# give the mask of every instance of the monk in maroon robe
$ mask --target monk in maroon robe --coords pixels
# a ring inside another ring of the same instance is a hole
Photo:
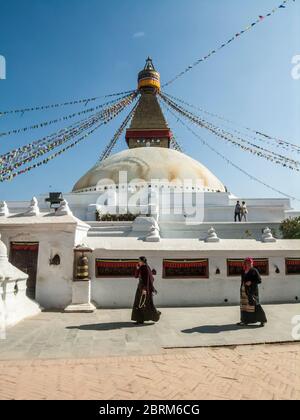
[[[138,265],[136,269],[135,277],[139,278],[139,282],[136,293],[132,313],[131,320],[135,321],[139,324],[142,324],[146,321],[151,321],[158,322],[160,318],[161,313],[155,308],[153,301],[153,294],[158,293],[154,287],[154,279],[153,275],[156,274],[155,270],[151,270],[151,269],[147,263],[147,259],[144,257],[140,257]]]

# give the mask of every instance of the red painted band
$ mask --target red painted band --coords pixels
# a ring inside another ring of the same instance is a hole
[[[131,138],[135,139],[152,138],[167,138],[171,139],[172,135],[172,134],[171,130],[167,129],[163,130],[130,130],[130,129],[126,131],[126,138],[127,140]]]

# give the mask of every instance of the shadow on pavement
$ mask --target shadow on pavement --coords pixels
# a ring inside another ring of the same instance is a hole
[[[65,328],[68,329],[75,329],[88,331],[91,330],[99,331],[114,330],[122,329],[127,328],[139,328],[154,325],[154,323],[151,323],[137,324],[133,322],[111,322],[109,323],[90,324],[75,326],[69,326]]]
[[[182,333],[190,334],[194,333],[211,334],[217,334],[222,332],[235,331],[248,329],[252,329],[261,328],[260,325],[255,325],[241,326],[234,324],[229,324],[227,325],[210,325],[195,327],[190,329],[182,330]]]

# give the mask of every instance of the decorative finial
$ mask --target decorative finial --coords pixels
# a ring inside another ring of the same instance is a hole
[[[263,231],[262,238],[262,242],[267,243],[272,243],[276,242],[276,237],[275,239],[270,228],[268,227],[266,227]]]
[[[9,215],[9,210],[6,202],[5,201],[1,201],[3,202],[0,202],[0,217],[8,217]]]
[[[62,216],[66,215],[73,216],[73,214],[69,206],[67,201],[66,200],[62,200],[60,206],[55,213],[56,216]]]
[[[40,214],[40,212],[38,204],[38,199],[37,201],[36,197],[33,197],[31,201],[27,211],[25,213],[26,216],[39,216]]]
[[[153,70],[155,71],[154,65],[153,64],[152,59],[149,55],[147,59],[146,58],[146,63],[144,69],[145,70]]]
[[[157,222],[154,218],[149,218],[151,221],[152,226],[151,224],[150,230],[148,234],[144,239],[145,242],[160,242],[161,239],[160,234],[160,230],[159,226]]]
[[[208,234],[205,240],[205,242],[209,243],[213,243],[220,242],[220,238],[218,237],[214,228],[212,227],[208,230]]]

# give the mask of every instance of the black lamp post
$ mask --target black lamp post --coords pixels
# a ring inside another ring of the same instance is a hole
[[[49,202],[50,204],[50,208],[51,208],[55,209],[55,212],[60,206],[60,204],[63,200],[62,193],[60,192],[50,192],[49,195],[49,197],[45,199],[45,202]]]

